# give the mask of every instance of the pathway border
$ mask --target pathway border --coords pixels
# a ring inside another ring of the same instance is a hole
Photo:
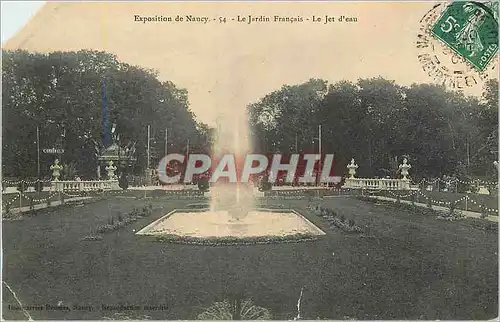
[[[462,210],[461,209],[457,209],[457,211],[460,211],[464,216],[468,217],[477,218],[481,219],[481,213]],[[393,198],[386,197],[380,196],[363,196],[369,198],[387,201],[397,201],[397,199]],[[428,207],[428,205],[423,203],[417,202],[412,203],[411,201],[404,200],[400,200],[401,203],[412,204],[416,206],[423,207]],[[449,211],[448,207],[437,206],[433,205],[430,207],[435,210],[444,211]],[[482,218],[493,222],[498,222],[498,216],[494,216],[490,215],[485,218]]]

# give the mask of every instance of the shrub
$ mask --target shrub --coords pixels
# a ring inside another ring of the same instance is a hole
[[[221,302],[215,302],[208,308],[197,316],[197,319],[202,320],[271,320],[272,318],[271,312],[268,309],[254,305],[251,299],[240,301],[242,300],[237,300],[233,301],[225,300]]]
[[[89,235],[85,236],[82,240],[87,241],[99,241],[103,240],[103,236],[99,235]]]
[[[272,184],[268,182],[261,182],[259,185],[259,186],[258,190],[262,192],[271,191],[272,189]]]
[[[317,240],[317,237],[311,235],[298,233],[299,234],[284,236],[264,236],[240,238],[230,236],[224,237],[212,237],[202,238],[186,236],[182,236],[171,234],[167,234],[156,236],[156,241],[178,244],[203,245],[206,246],[225,246],[248,245],[279,243],[288,243]]]
[[[5,210],[5,214],[8,215],[11,213],[11,205],[10,203],[6,203],[4,207],[3,207]]]
[[[449,214],[451,215],[455,215],[455,211],[457,206],[457,202],[450,202],[449,207]]]
[[[22,180],[18,183],[17,187],[17,190],[20,192],[24,192],[27,188],[27,182],[26,184],[24,180]]]
[[[481,207],[481,211],[480,218],[484,219],[488,217],[489,216],[489,212],[483,207]]]
[[[123,189],[124,190],[128,189],[129,184],[128,181],[127,177],[125,173],[122,173],[122,174],[119,179],[119,187]]]
[[[498,223],[492,222],[488,222],[484,227],[485,230],[488,231],[498,232]]]
[[[210,189],[210,185],[208,180],[207,178],[203,178],[198,181],[198,187],[199,191],[204,192],[208,191]]]
[[[44,186],[42,181],[38,181],[38,179],[35,183],[35,191],[39,192],[43,191],[43,186]]]
[[[147,216],[151,215],[152,213],[152,204],[148,204],[148,206],[144,207],[144,215]]]

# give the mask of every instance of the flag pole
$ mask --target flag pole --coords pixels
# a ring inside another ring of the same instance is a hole
[[[150,165],[150,125],[148,125],[147,130],[147,141],[147,168],[149,171]]]
[[[321,170],[322,162],[321,158],[322,156],[322,125],[319,125],[319,155],[320,155],[318,171],[318,173],[317,171],[319,179],[317,182],[319,186],[319,183],[321,178],[321,174],[322,168]]]
[[[36,129],[37,145],[37,180],[36,184],[38,189],[38,184],[40,184],[38,180],[40,180],[40,172],[41,174],[40,167],[40,138],[39,127],[38,125]],[[39,190],[37,189],[36,189],[37,191]]]

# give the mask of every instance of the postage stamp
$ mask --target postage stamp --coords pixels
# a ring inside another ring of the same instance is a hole
[[[420,31],[417,37],[418,58],[424,70],[436,81],[441,84],[457,89],[482,86],[485,80],[491,78],[498,63],[496,55],[498,51],[498,21],[497,17],[498,3],[458,2],[453,2],[449,4],[438,4],[426,13],[420,22]]]
[[[464,58],[478,70],[483,72],[498,50],[498,23],[492,10],[481,3],[469,2],[464,4],[461,2],[455,2],[447,7],[437,22],[433,25],[431,30],[432,34],[449,46],[451,49]]]

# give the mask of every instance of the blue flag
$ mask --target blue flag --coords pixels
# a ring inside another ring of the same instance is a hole
[[[107,106],[107,96],[106,81],[105,77],[103,77],[102,87],[102,138],[102,142],[105,148],[109,147],[112,144],[109,126]]]

